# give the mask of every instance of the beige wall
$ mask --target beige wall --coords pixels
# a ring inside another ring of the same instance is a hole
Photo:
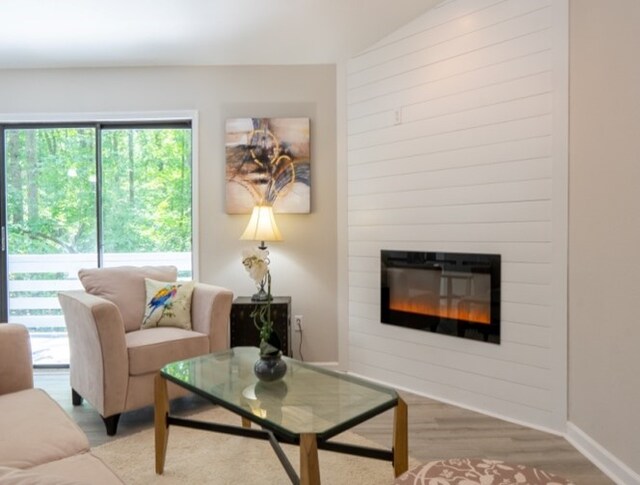
[[[569,332],[569,421],[635,471],[640,474],[640,414],[637,409],[640,398],[640,323],[637,304],[640,297],[640,188],[640,64],[637,59],[640,42],[640,3],[636,0],[573,0],[570,5],[570,161]]]
[[[311,118],[312,170],[312,213],[308,215],[279,215],[277,219],[284,238],[283,242],[270,245],[274,293],[293,296],[293,313],[304,315],[303,354],[307,361],[334,361],[338,360],[336,293],[337,280],[336,231],[336,93],[335,66],[299,66],[292,67],[113,68],[107,69],[31,70],[0,71],[0,122],[10,119],[52,119],[57,115],[68,117],[70,113],[148,113],[177,110],[196,110],[199,118],[199,167],[198,194],[199,224],[197,233],[200,250],[199,280],[228,286],[237,295],[250,295],[254,289],[241,264],[241,249],[254,244],[238,240],[249,216],[224,214],[224,121],[226,117],[249,116],[299,116]],[[294,338],[296,356],[298,347],[297,334]]]

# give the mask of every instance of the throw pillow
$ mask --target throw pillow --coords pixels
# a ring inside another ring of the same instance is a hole
[[[141,328],[146,329],[154,327],[177,327],[185,329],[191,329],[191,297],[193,292],[194,286],[193,282],[171,282],[159,281],[145,278],[146,296],[145,312]]]

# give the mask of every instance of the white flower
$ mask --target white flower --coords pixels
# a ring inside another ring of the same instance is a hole
[[[264,250],[257,248],[243,250],[242,254],[243,258],[242,262],[252,279],[258,284],[264,279],[268,271],[268,250],[264,249]]]

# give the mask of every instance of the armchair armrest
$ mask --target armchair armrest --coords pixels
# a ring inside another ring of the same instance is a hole
[[[191,309],[193,330],[209,335],[210,345],[210,352],[212,352],[229,348],[229,334],[230,316],[233,294],[230,290],[222,287],[201,283],[196,283],[194,287],[194,291],[192,295],[192,305]]]
[[[69,337],[70,355],[70,375],[71,387],[94,406],[102,416],[109,416],[119,412],[124,408],[128,379],[128,354],[126,346],[124,324],[118,307],[109,300],[79,290],[59,292],[58,296],[64,315]]]
[[[0,324],[0,395],[31,388],[33,387],[32,355],[29,335],[27,329],[23,325],[7,323],[8,324]]]

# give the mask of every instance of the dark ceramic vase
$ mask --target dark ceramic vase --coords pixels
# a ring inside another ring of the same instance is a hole
[[[281,351],[274,355],[262,355],[254,366],[254,373],[259,380],[263,382],[272,382],[280,380],[285,375],[287,368],[286,362],[281,357]]]

